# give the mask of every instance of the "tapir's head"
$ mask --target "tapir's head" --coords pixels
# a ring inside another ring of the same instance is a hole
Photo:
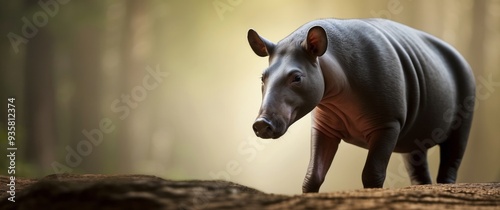
[[[327,48],[328,42],[325,30],[319,26],[315,26],[306,31],[302,31],[298,30],[286,38],[275,44],[260,36],[252,28],[248,32],[248,40],[252,49],[257,55],[262,57],[269,56],[269,66],[262,74],[262,102],[258,116],[253,125],[253,129],[256,135],[262,138],[278,138],[284,134],[290,125],[314,109],[323,97],[324,91],[324,81],[322,72],[318,61],[318,57],[323,55]]]

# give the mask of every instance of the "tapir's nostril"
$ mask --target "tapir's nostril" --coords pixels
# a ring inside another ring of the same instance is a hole
[[[274,129],[273,125],[267,120],[264,118],[259,118],[254,122],[253,127],[253,129],[256,135],[262,138],[271,138],[273,133]]]

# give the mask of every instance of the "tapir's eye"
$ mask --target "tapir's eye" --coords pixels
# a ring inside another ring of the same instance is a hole
[[[292,83],[300,83],[302,78],[302,76],[297,74],[295,75],[294,76],[294,77],[292,81]]]
[[[290,85],[296,86],[300,86],[301,83],[304,76],[301,71],[297,70],[293,70],[288,73],[288,82],[290,82]]]

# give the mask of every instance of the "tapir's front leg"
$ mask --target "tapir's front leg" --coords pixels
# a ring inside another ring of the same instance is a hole
[[[367,137],[367,139],[369,146],[369,150],[367,158],[362,174],[362,179],[364,188],[379,188],[383,187],[384,181],[386,176],[386,172],[390,157],[395,147],[399,133],[400,129],[396,126],[391,126],[374,131]]]
[[[337,151],[340,139],[332,138],[325,135],[321,132],[314,128],[312,129],[311,148],[311,153],[310,162],[308,168],[307,173],[305,177],[302,189],[304,193],[314,192],[318,192],[320,187],[324,180],[327,172]]]

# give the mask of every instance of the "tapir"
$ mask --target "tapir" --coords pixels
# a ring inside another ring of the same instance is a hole
[[[390,20],[380,19],[318,19],[305,24],[276,44],[262,37],[253,29],[248,30],[247,39],[254,53],[262,57],[269,56],[269,66],[262,72],[262,103],[252,129],[259,138],[280,138],[292,124],[310,112],[312,117],[310,161],[302,187],[302,192],[318,192],[336,153],[341,140],[369,150],[361,177],[364,188],[381,188],[384,184],[388,162],[393,152],[401,153],[412,184],[432,184],[427,161],[427,150],[438,144],[440,149],[440,160],[437,183],[454,183],[466,146],[473,116],[475,97],[475,81],[470,67],[464,58],[450,45],[427,33]]]

